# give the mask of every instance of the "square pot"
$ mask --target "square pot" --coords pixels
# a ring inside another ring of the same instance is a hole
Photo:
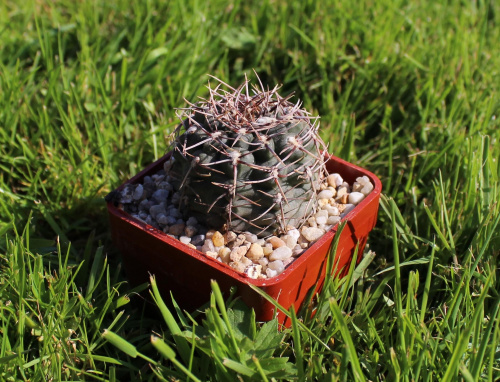
[[[209,257],[171,237],[159,230],[135,218],[108,201],[107,205],[110,221],[113,241],[120,251],[127,276],[133,285],[149,281],[149,274],[155,274],[159,288],[165,295],[171,291],[178,304],[186,310],[194,310],[208,301],[211,292],[210,281],[216,279],[223,294],[228,295],[231,287],[237,287],[236,295],[255,310],[257,321],[270,321],[275,315],[275,307],[248,286],[253,285],[260,288],[286,308],[294,306],[297,311],[311,290],[320,291],[325,278],[325,271],[330,247],[338,226],[333,227],[285,269],[281,274],[269,279],[253,279],[237,272],[227,265]],[[380,195],[382,187],[380,181],[374,174],[334,156],[326,155],[326,168],[329,173],[338,173],[351,185],[357,177],[366,175],[374,186],[374,190],[341,220],[347,222],[339,240],[338,249],[335,255],[336,273],[343,276],[347,271],[356,247],[359,243],[357,262],[360,261],[368,235],[376,223]],[[163,163],[170,157],[169,153],[120,186],[117,190],[122,190],[127,183],[140,183],[146,175],[153,175],[163,168]],[[279,323],[290,324],[283,313],[277,312]]]

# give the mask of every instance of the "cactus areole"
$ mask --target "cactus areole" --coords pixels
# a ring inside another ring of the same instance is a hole
[[[210,228],[240,232],[250,232],[262,237],[286,232],[289,227],[298,228],[314,211],[316,192],[326,172],[322,153],[325,149],[325,144],[318,135],[319,119],[301,108],[300,102],[293,104],[289,100],[292,96],[282,97],[277,93],[277,87],[266,91],[263,86],[250,88],[248,80],[236,89],[218,80],[219,84],[214,88],[208,87],[210,97],[181,110],[180,117],[182,122],[176,129],[173,154],[170,160],[166,162],[165,168],[181,198],[180,211],[188,216],[193,216]]]

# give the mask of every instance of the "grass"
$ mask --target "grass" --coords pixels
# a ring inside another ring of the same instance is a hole
[[[500,247],[499,164],[500,5],[493,1],[361,1],[355,5],[347,1],[267,1],[259,2],[195,1],[23,1],[3,1],[0,8],[0,381],[76,380],[314,380],[491,381],[500,379],[500,282],[498,276]],[[316,316],[310,319],[306,309],[292,316],[292,329],[278,332],[277,322],[256,323],[252,312],[235,299],[224,300],[214,283],[212,298],[199,312],[169,311],[154,284],[131,290],[120,269],[120,259],[111,243],[103,196],[167,150],[170,134],[176,123],[175,108],[206,93],[207,72],[236,85],[254,68],[267,85],[283,84],[282,94],[294,91],[308,109],[322,116],[322,136],[330,144],[330,151],[379,175],[384,186],[378,223],[371,235],[365,261],[344,280],[330,280],[319,297]],[[156,305],[147,304],[137,292],[151,288]]]

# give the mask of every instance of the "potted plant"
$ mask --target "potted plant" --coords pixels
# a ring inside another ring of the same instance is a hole
[[[107,198],[113,241],[120,250],[128,276],[135,283],[147,281],[149,273],[155,273],[160,288],[171,291],[181,306],[193,310],[209,300],[210,280],[216,279],[224,293],[235,287],[239,296],[254,309],[258,320],[270,320],[275,314],[273,305],[252,289],[251,285],[259,287],[286,308],[293,306],[298,309],[310,291],[320,289],[324,280],[328,252],[340,221],[348,221],[339,240],[336,258],[336,273],[345,271],[358,245],[358,261],[362,253],[368,234],[375,225],[381,188],[379,179],[369,172],[328,154],[318,132],[318,119],[290,101],[291,96],[281,98],[276,89],[266,90],[263,86],[250,88],[248,80],[236,89],[219,81],[219,86],[209,89],[209,98],[180,111],[181,123],[176,130],[176,137],[171,151],[122,185]],[[285,317],[278,313],[279,320],[284,323]]]

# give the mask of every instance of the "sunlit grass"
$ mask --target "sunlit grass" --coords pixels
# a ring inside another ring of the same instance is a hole
[[[218,380],[359,380],[490,381],[500,376],[500,337],[498,259],[500,252],[500,165],[499,123],[500,9],[498,2],[366,1],[355,4],[347,1],[230,2],[224,1],[59,1],[1,2],[0,11],[0,380]],[[292,328],[279,332],[277,321],[256,324],[253,313],[235,299],[224,300],[213,283],[213,296],[198,313],[166,308],[171,299],[151,285],[152,302],[147,302],[129,286],[120,270],[120,259],[111,243],[103,196],[169,149],[170,134],[178,121],[174,109],[205,95],[210,73],[231,84],[238,84],[255,69],[266,85],[284,84],[281,93],[294,92],[308,110],[321,115],[321,133],[330,151],[379,175],[384,187],[378,221],[362,263],[343,280],[329,280],[317,301],[315,316],[306,308],[291,316]]]

